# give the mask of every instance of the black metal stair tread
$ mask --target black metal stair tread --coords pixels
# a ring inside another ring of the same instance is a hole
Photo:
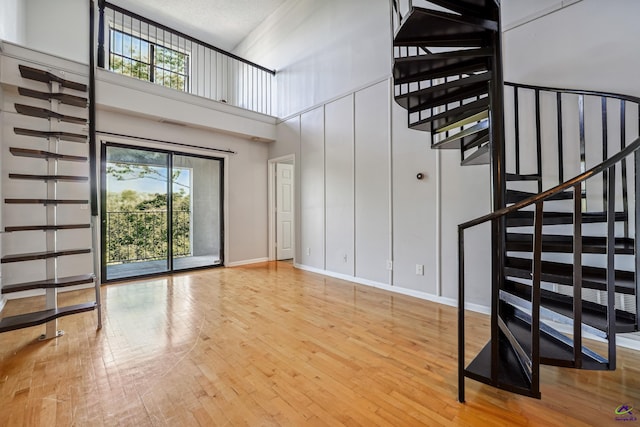
[[[88,181],[88,177],[84,176],[62,175],[43,175],[21,174],[11,173],[7,175],[10,177],[8,178],[15,179],[34,180],[53,181],[83,182]]]
[[[41,204],[48,205],[71,204],[88,204],[89,202],[88,200],[80,199],[29,199],[7,198],[4,203],[11,204]]]
[[[40,260],[65,256],[73,255],[90,253],[92,249],[69,249],[67,250],[63,250],[40,252],[20,254],[6,255],[1,259],[1,263],[7,263]]]
[[[573,297],[561,294],[544,289],[541,289],[541,306],[560,314],[566,317],[573,318]],[[607,322],[606,307],[602,305],[588,301],[582,300],[582,323],[588,325],[601,331],[607,331]],[[635,331],[635,317],[632,313],[616,310],[616,333],[623,333]],[[531,301],[531,287],[527,285],[508,280],[505,283],[505,291],[528,301]]]
[[[542,252],[573,253],[573,235],[542,234]],[[507,251],[524,252],[532,252],[533,235],[525,233],[507,233],[506,237]],[[582,236],[582,249],[583,253],[605,254],[607,249],[607,242],[605,237],[595,236]],[[634,240],[630,238],[623,238],[619,237],[615,239],[615,254],[622,254],[633,255],[635,251],[635,247]]]
[[[79,304],[71,306],[63,307],[18,315],[4,318],[0,320],[0,333],[2,333],[15,330],[39,325],[64,316],[86,312],[95,310],[98,305],[94,302],[86,302],[88,303]]]
[[[517,190],[507,189],[506,199],[506,203],[516,203],[522,200],[527,199],[536,195],[536,193],[532,193],[524,191]],[[546,199],[546,201],[569,200],[573,200],[573,191],[564,191],[555,194]]]
[[[62,114],[43,108],[35,107],[27,105],[21,104],[14,104],[14,105],[17,112],[21,114],[34,117],[52,119],[52,118],[57,119],[64,122],[80,124],[86,124],[88,119],[66,115]]]
[[[79,156],[62,154],[50,152],[43,150],[26,149],[24,148],[10,147],[10,153],[15,156],[22,157],[34,158],[47,159],[54,159],[58,160],[71,161],[84,162],[88,160],[88,157],[84,156]]]
[[[89,224],[66,224],[62,225],[36,225],[14,226],[5,226],[5,232],[30,231],[50,231],[59,230],[80,229],[89,228],[92,226]]]
[[[18,91],[20,95],[34,98],[44,100],[50,100],[55,99],[59,101],[64,104],[80,107],[87,107],[87,98],[77,96],[64,93],[58,93],[42,92],[26,88],[20,87],[19,86]]]
[[[443,36],[449,34],[456,34],[458,35],[471,33],[475,34],[479,31],[494,32],[498,30],[498,26],[495,20],[486,19],[469,15],[462,15],[432,10],[419,7],[413,7],[401,27],[396,34],[394,39],[399,42],[403,40],[414,40],[419,37]]]
[[[459,34],[451,34],[424,36],[425,35],[407,35],[400,39],[396,38],[394,41],[394,46],[399,47],[422,47],[426,46],[433,47],[480,47],[488,45],[489,38],[487,33],[483,31],[474,32]]]
[[[461,165],[463,166],[478,165],[482,165],[489,164],[490,160],[490,150],[489,143],[480,147],[474,152],[463,160],[461,161]]]
[[[95,276],[92,274],[87,274],[83,275],[71,276],[56,279],[52,279],[28,282],[2,286],[2,293],[5,294],[30,290],[52,288],[59,288],[90,283],[93,283]]]
[[[485,55],[486,50],[475,50],[475,54],[479,54],[479,56],[469,56],[471,52],[467,52],[465,56],[454,56],[450,53],[445,54],[441,53],[437,53],[426,55],[404,57],[396,58],[394,62],[393,75],[394,73],[394,84],[401,84],[474,73],[478,72],[487,71],[489,67],[488,59],[491,55]]]
[[[448,110],[420,120],[410,124],[410,128],[418,130],[429,131],[445,127],[474,115],[489,108],[489,97],[484,97],[477,100]]]
[[[459,100],[468,98],[472,96],[476,96],[479,89],[481,94],[487,93],[488,89],[487,82],[491,80],[492,72],[483,72],[485,73],[476,74],[418,90],[410,92],[406,94],[395,96],[399,105],[412,111],[416,111],[416,108],[425,109],[424,104],[431,103],[438,101],[438,103],[433,105],[442,105]],[[461,96],[468,93],[472,93],[475,95],[469,95]],[[446,103],[440,100],[448,100]]]
[[[533,211],[523,211],[521,210],[507,214],[506,222],[508,227],[532,226],[533,224],[534,215]],[[573,224],[573,214],[570,212],[546,212],[545,210],[543,217],[543,225],[554,225]],[[600,223],[608,221],[606,212],[587,212],[582,214],[582,223]],[[628,214],[624,212],[615,212],[615,221],[624,221],[628,219]]]
[[[506,176],[506,180],[509,181],[539,181],[542,179],[540,175],[536,174],[515,174],[507,173]]]
[[[29,129],[21,128],[14,128],[14,132],[19,135],[36,137],[43,138],[47,139],[53,137],[58,138],[62,140],[73,142],[87,142],[87,136],[82,134],[73,133],[67,132],[45,131],[41,131]]]
[[[432,148],[460,148],[465,140],[470,142],[475,136],[479,135],[488,134],[488,126],[489,128],[488,120],[484,120],[476,124],[450,136],[438,141],[432,145]],[[464,145],[464,146],[468,146],[469,143]]]
[[[533,397],[540,397],[531,393],[531,384],[520,364],[516,354],[506,337],[500,332],[499,347],[500,362],[498,372],[498,384],[494,384],[491,378],[491,341],[484,347],[467,367],[464,371],[465,376],[489,385],[493,385],[499,388]]]
[[[19,65],[20,74],[24,78],[47,83],[52,82],[56,82],[61,84],[61,86],[71,89],[86,92],[87,90],[87,85],[69,80],[63,79],[47,71],[30,67],[23,65]]]
[[[542,281],[564,285],[573,286],[573,265],[548,261],[542,261]],[[582,282],[582,286],[587,288],[599,290],[606,290],[606,269],[597,267],[583,266],[582,271],[583,278]],[[531,260],[516,257],[508,256],[505,263],[505,275],[512,277],[517,277],[527,279],[531,279]],[[615,292],[626,294],[635,294],[634,273],[629,271],[615,270]]]
[[[552,336],[541,330],[539,343],[540,353],[540,364],[569,367],[574,366],[574,359],[573,348],[567,344],[563,343]],[[525,351],[530,355],[531,349],[531,329],[530,324],[518,318],[514,314],[503,309],[503,314],[502,318],[511,332],[516,338]],[[582,369],[595,370],[607,370],[607,365],[599,362],[583,352],[582,357]],[[508,304],[502,302],[501,307],[508,307]]]

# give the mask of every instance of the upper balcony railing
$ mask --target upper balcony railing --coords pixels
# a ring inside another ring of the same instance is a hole
[[[275,72],[175,30],[107,2],[99,2],[98,66],[111,71],[249,110],[268,115],[274,113]]]

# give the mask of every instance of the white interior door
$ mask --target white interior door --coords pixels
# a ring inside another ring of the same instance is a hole
[[[294,236],[293,213],[293,164],[276,163],[276,259],[281,260],[292,259],[294,255],[293,246]]]

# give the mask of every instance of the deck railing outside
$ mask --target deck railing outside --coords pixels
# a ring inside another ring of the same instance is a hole
[[[107,265],[125,263],[166,259],[168,254],[167,237],[168,230],[167,211],[162,210],[152,211],[114,211],[106,213],[107,231]],[[192,251],[191,242],[191,212],[187,210],[173,210],[172,218],[173,257],[179,257],[190,256]]]
[[[275,72],[175,30],[114,5],[106,2],[99,2],[98,66],[108,70],[235,106],[271,116],[274,111]]]

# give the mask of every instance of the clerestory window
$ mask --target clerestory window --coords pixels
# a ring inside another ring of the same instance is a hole
[[[168,87],[189,92],[189,54],[167,46],[160,43],[147,40],[114,28],[109,28],[109,69],[115,72]]]

